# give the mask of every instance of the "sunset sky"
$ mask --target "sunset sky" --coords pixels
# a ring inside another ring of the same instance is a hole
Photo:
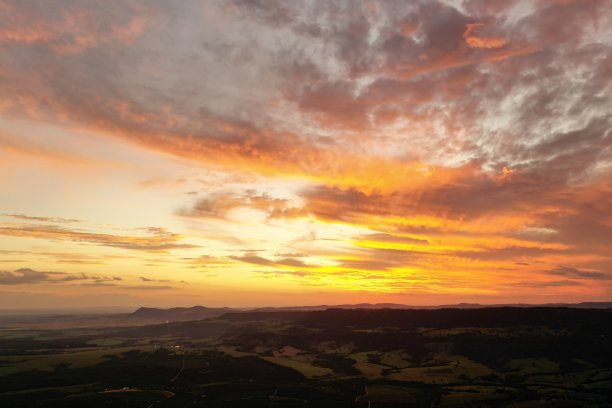
[[[120,306],[262,306],[389,302],[411,304],[611,301],[612,297],[612,0],[594,0],[248,1],[106,1],[0,0],[0,309]]]

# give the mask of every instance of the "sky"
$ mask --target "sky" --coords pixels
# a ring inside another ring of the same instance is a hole
[[[0,0],[0,309],[85,308],[107,306],[273,306],[387,302],[420,305],[474,302],[490,304],[612,301],[612,0],[553,0],[277,1],[273,0],[139,1]]]

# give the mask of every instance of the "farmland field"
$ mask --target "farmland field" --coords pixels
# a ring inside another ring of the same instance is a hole
[[[517,407],[612,407],[612,356],[609,351],[612,328],[612,313],[607,310],[534,309],[517,311],[506,308],[463,311],[373,310],[330,310],[314,312],[270,313],[232,313],[209,319],[152,325],[49,329],[9,328],[0,331],[0,399],[11,407],[182,407],[186,406],[219,407]]]

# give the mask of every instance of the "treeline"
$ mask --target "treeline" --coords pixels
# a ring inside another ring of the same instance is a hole
[[[587,309],[540,307],[495,307],[491,308],[465,309],[329,309],[322,311],[260,312],[229,313],[221,316],[222,319],[237,322],[269,320],[286,321],[313,327],[346,326],[358,328],[395,327],[406,329],[427,327],[432,328],[478,327],[487,328],[500,328],[512,326],[538,326],[558,329],[579,330],[604,334],[612,334],[612,309]]]

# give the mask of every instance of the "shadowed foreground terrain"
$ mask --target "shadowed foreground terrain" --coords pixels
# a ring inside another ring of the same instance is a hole
[[[43,324],[33,325],[33,317],[26,326],[6,317],[0,325],[0,402],[6,407],[192,407],[543,407],[612,407],[612,310],[553,307],[498,307],[494,308],[415,310],[381,309],[333,309],[309,311],[234,311],[195,321],[171,321],[161,324],[137,325],[133,317],[113,318],[92,316],[69,319],[56,324],[47,316]]]

